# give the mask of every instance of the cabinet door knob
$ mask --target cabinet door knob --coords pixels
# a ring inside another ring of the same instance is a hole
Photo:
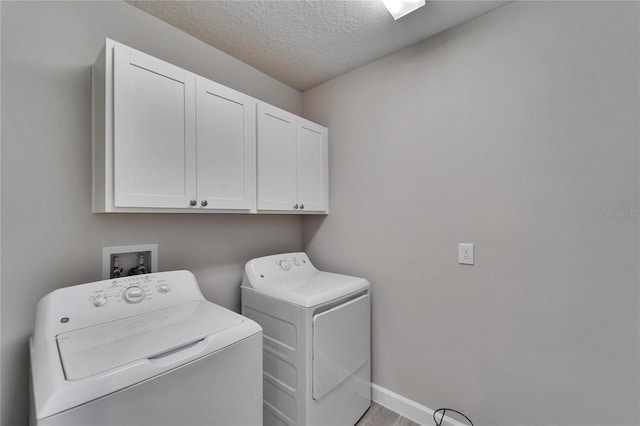
[[[292,207],[294,207],[294,209],[298,209],[298,204],[296,204]]]
[[[192,206],[196,206],[197,202],[196,200],[190,200],[190,205]]]
[[[208,204],[209,203],[205,200],[202,200],[201,202],[201,206],[206,207]]]
[[[300,209],[304,209],[304,204],[300,204]]]

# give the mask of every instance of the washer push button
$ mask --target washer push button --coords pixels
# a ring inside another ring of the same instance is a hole
[[[144,300],[145,296],[144,290],[138,286],[130,286],[124,290],[123,295],[123,299],[128,303],[134,304],[139,303]]]
[[[107,297],[105,295],[101,294],[96,296],[93,299],[93,303],[95,307],[100,307],[106,305],[107,301]]]

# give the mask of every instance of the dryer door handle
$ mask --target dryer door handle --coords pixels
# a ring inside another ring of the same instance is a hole
[[[149,361],[153,364],[161,366],[167,366],[194,356],[203,351],[203,349],[207,346],[208,342],[206,338],[204,338],[199,340],[185,344],[176,348],[160,353],[148,358]]]

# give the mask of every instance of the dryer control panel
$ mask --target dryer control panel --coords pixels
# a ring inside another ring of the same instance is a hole
[[[276,283],[285,280],[299,280],[304,277],[318,272],[304,252],[296,252],[262,257],[254,259],[248,262],[245,267],[245,276],[250,277],[250,282],[263,284]],[[247,285],[251,286],[247,280],[243,280],[243,285]]]
[[[252,259],[245,265],[245,272],[242,283],[242,291],[253,291],[303,307],[309,307],[316,306],[365,289],[369,287],[368,281],[362,278],[321,271],[317,270],[304,252],[298,252],[275,255]]]
[[[286,271],[290,271],[297,268],[306,269],[307,265],[311,265],[307,257],[293,254],[295,255],[283,256],[276,256],[273,262],[279,270]]]

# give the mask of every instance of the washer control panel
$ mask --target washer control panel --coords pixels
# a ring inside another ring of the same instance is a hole
[[[183,270],[153,273],[100,281],[60,288],[44,296],[38,304],[34,334],[34,339],[41,342],[60,333],[93,325],[124,318],[169,307],[176,306],[195,301],[205,301],[195,277],[191,272]]]
[[[96,308],[104,308],[111,304],[119,304],[123,303],[130,304],[138,304],[146,301],[150,301],[157,297],[170,297],[173,287],[168,278],[162,274],[151,274],[147,275],[140,275],[109,280],[102,281],[103,285],[95,286],[88,299],[91,305]]]

